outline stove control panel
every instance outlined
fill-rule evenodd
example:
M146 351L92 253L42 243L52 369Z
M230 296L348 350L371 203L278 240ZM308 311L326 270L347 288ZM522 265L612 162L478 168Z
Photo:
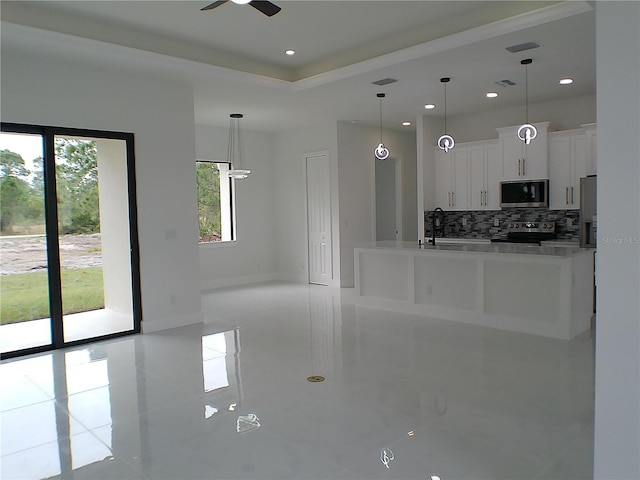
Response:
M526 233L555 233L555 221L514 221L507 224L507 233L514 233L521 232Z

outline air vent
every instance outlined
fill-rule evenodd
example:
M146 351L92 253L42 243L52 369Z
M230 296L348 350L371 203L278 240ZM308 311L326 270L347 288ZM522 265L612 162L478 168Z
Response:
M516 84L516 83L510 80L506 79L504 80L495 81L494 83L502 87L508 87L515 86Z
M372 84L380 86L388 85L389 84L396 83L398 80L391 78L385 78L380 80L372 82Z
M528 43L523 43L521 44L508 47L505 49L512 53L515 53L536 48L540 47L540 45L534 42L526 42Z

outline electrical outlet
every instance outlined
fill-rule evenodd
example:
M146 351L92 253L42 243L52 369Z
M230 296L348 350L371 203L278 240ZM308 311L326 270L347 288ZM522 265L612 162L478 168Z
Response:
M464 218L463 216L462 221L462 226L467 226L467 218Z
M498 217L494 218L494 220L493 224L495 227L499 227L500 226L500 222Z
M567 227L570 228L573 226L573 219L571 218L567 218Z

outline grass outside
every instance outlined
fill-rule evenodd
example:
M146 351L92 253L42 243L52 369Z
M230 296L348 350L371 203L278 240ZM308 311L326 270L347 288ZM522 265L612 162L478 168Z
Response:
M50 317L49 306L47 271L6 275L0 277L0 324L16 323ZM62 270L62 292L64 314L76 313L104 308L104 297L102 267Z

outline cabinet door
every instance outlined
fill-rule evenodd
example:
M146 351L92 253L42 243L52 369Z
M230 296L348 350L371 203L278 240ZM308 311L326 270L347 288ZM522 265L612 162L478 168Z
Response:
M485 197L484 208L488 210L496 210L500 209L500 182L502 179L502 161L497 141L496 143L485 145L485 151L484 155L485 159L486 181L485 188Z
M528 145L518 138L517 133L520 126L507 127L498 129L502 151L503 163L503 179L508 180L535 179L547 179L549 174L548 157L548 139L547 135L549 122L543 122L534 124L538 132L537 137Z
M435 153L434 184L434 196L436 206L448 210L452 209L452 174L453 152L445 153L437 149Z
M549 140L550 162L550 185L549 200L551 209L569 209L571 180L571 164L572 160L571 137L564 135L562 136L554 136Z
M522 174L522 178L529 179L545 179L549 178L549 174L548 159L549 155L548 150L548 141L546 129L538 128L538 135L528 146L521 141L523 151Z
M579 191L580 185L580 178L587 176L588 151L587 138L583 133L572 137L571 147L572 149L572 165L570 191L570 208L580 208L580 195Z
M453 164L453 186L452 190L453 194L452 201L452 206L454 210L465 210L468 208L469 186L469 173L468 168L469 164L468 159L468 148L460 148L458 149L454 149Z
M470 195L469 202L469 208L473 210L481 210L485 208L485 191L487 187L487 171L485 165L485 150L483 145L470 147L468 150L469 172Z
M512 180L522 179L523 142L516 137L515 129L512 135L508 134L502 135L500 139L502 144L503 168L503 175L505 179Z

